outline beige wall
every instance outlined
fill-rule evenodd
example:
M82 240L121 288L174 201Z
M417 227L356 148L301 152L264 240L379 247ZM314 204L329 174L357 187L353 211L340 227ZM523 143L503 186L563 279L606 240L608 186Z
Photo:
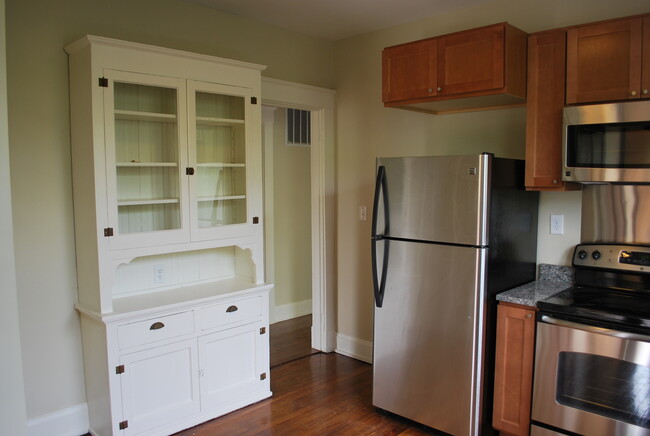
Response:
M574 24L650 11L647 1L625 0L614 2L607 0L495 0L473 7L337 42L335 62L337 75L338 255L338 333L362 341L372 340L372 290L369 247L370 221L362 222L357 219L358 206L371 204L374 179L374 160L378 156L475 153L485 151L504 157L524 157L525 125L525 108L436 116L383 107L381 100L381 51L384 47L451 32L506 21L527 32L532 32ZM575 223L579 221L580 197L576 192L541 195L539 262L568 263L567 252L579 237ZM548 235L548 213L565 214L565 227L568 233L561 237Z
M157 45L268 65L266 76L326 87L334 87L333 43L306 37L178 0L60 0L6 0L10 159L19 312L28 418L33 418L85 403L79 324L73 305L76 300L76 283L70 152L67 59L63 46L87 33Z
M26 434L26 416L21 351L18 314L17 293L14 254L13 231L9 169L9 144L7 132L7 104L5 18L5 0L0 0L0 205L0 260L0 347L3 356L0 362L0 434L20 436Z
M286 146L285 131L286 112L282 107L275 111L273 168L274 166L274 254L275 262L274 285L275 292L274 305L279 306L291 305L311 299L311 204L310 148L302 146Z

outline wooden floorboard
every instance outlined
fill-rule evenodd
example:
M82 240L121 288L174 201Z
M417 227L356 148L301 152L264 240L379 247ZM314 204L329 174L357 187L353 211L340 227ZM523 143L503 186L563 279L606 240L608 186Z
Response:
M303 316L276 323L270 325L270 364L271 368L290 361L319 352L311 347L311 333L312 315Z
M372 365L333 353L328 354L318 353L277 366L271 370L271 388L274 394L271 398L181 432L176 436L267 435L391 435L412 436L433 434L425 428L393 416L379 413L371 404L372 377Z

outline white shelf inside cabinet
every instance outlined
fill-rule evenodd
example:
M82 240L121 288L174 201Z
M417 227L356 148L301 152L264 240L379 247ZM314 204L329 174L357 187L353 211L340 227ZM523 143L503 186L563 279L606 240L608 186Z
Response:
M152 167L154 168L159 167L178 167L178 164L175 162L117 162L116 165L118 167L147 167L145 168Z
M234 126L239 125L243 126L245 124L245 120L241 119L233 119L210 117L204 117L196 116L196 124L206 126Z
M160 204L172 204L179 203L179 199L175 199L163 199L141 200L132 200L118 201L118 207L125 206L153 205Z
M228 163L214 162L210 162L208 163L199 163L198 162L197 167L201 167L222 168L245 168L246 165L243 163Z
M140 316L150 313L157 313L169 309L175 309L189 307L219 299L228 294L244 295L249 292L253 293L263 290L270 290L273 285L269 284L255 284L249 279L233 278L189 286L185 286L161 291L118 298L113 299L113 312L100 317L106 322ZM88 312L83 307L78 305L77 308L91 315L99 316L97 314Z
M210 201L222 201L233 200L244 199L247 197L244 195L235 195L231 196L226 196L204 197L199 197L198 200L199 202Z
M176 122L177 116L174 114L157 113L136 111L124 110L115 110L115 118L119 120L129 120L144 121L167 122Z

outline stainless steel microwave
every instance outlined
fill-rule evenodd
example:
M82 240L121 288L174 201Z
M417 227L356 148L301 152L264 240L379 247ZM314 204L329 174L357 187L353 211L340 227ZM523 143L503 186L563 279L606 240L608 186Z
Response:
M563 129L563 180L584 183L624 183L629 184L650 183L650 100L607 104L565 107Z

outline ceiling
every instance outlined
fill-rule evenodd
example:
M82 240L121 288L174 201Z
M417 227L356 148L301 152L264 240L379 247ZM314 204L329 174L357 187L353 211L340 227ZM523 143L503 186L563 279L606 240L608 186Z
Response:
M253 20L277 26L289 30L319 38L334 41L366 33L467 7L486 2L491 0L184 0L191 3L199 4Z

